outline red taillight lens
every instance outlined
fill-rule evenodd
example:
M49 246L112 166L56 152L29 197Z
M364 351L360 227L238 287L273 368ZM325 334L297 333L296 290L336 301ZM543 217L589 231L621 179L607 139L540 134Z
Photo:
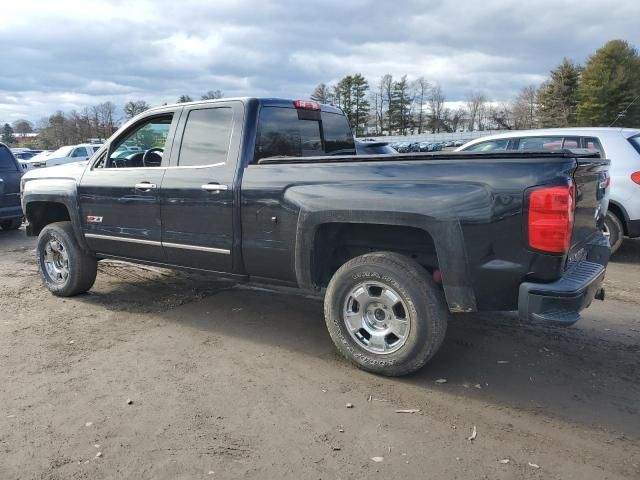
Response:
M639 171L631 174L631 180L635 183L640 185L640 171Z
M565 253L569 251L574 218L574 185L535 189L531 192L529 198L528 231L529 245L538 250L555 253Z
M319 111L321 108L319 103L313 101L299 100L295 100L294 103L295 108L300 109Z

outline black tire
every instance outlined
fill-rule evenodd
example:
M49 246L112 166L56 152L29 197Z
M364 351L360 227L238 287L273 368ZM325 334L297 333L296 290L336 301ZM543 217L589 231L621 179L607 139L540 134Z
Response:
M416 262L405 256L390 252L376 252L357 257L345 263L333 276L327 289L324 304L325 319L331 338L340 352L358 367L367 371L388 376L402 376L419 370L434 356L445 338L448 316L448 312L443 295L426 270ZM407 309L406 316L410 323L409 331L403 344L395 351L388 353L373 353L364 348L362 343L353 338L344 321L344 309L352 291L364 282L374 282L391 288L402 300Z
M15 219L7 220L0 222L0 227L4 230L6 231L11 230L15 230L20 228L22 224L22 218L17 218Z
M40 232L36 249L40 275L45 286L56 296L68 297L80 294L89 290L95 282L97 271L97 261L95 257L83 251L78 244L71 223L67 221L49 224ZM66 261L61 261L62 264L67 266L67 275L57 277L48 271L45 265L47 244L51 241L60 243L61 247L56 244L56 248L66 255Z
M619 249L622 244L624 237L624 228L622 223L615 213L608 211L605 219L605 228L609 235L609 240L610 244L611 254L613 254Z

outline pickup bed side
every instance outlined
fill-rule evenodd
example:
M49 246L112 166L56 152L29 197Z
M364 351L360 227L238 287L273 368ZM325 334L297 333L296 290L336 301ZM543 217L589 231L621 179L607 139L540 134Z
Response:
M526 190L533 185L558 184L570 182L578 163L570 154L538 155L469 156L409 157L390 160L383 157L365 158L356 162L345 158L305 159L307 163L282 159L247 166L243 179L243 258L250 277L272 277L305 288L326 286L334 271L348 259L363 253L381 250L399 252L414 258L430 271L439 270L450 311L501 310L517 310L519 285L526 280L549 282L561 277L567 256L543 254L528 248L525 234L523 208Z

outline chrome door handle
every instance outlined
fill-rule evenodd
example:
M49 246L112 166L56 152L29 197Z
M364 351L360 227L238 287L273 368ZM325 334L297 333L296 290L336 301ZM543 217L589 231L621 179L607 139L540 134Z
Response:
M135 189L143 191L147 191L158 188L157 187L157 185L153 183L147 182L143 182L135 184Z
M214 193L219 193L220 191L224 191L228 190L228 186L227 185L215 184L209 183L211 184L205 184L201 186L202 190Z

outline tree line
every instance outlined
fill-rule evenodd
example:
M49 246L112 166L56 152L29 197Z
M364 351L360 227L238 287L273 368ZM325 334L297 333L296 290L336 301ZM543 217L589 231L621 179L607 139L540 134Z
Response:
M394 135L498 129L520 129L583 126L640 126L640 58L636 49L624 40L612 40L589 56L585 64L581 65L565 58L559 66L551 70L548 78L539 85L524 86L513 100L506 102L494 102L482 91L467 91L462 107L448 108L444 90L440 85L432 84L423 76L409 82L406 74L396 79L390 74L384 75L374 82L370 82L360 73L345 76L334 85L319 83L311 94L312 100L337 105L345 111L357 136L370 135Z
M338 106L344 110L357 136L372 135L399 135L479 130L540 128L582 126L640 126L640 58L636 49L625 40L611 40L588 57L584 65L565 58L540 85L524 86L510 102L495 102L482 91L468 91L458 107L452 108L441 85L431 83L423 76L410 80L406 74L398 77L387 73L372 83L360 73L346 75L334 85L322 83L316 86L311 95L313 100ZM39 131L38 138L20 144L43 148L56 148L60 146L84 142L93 139L100 141L109 137L122 122L150 108L145 100L130 100L122 108L125 117L119 117L117 105L109 101L94 106L68 112L58 111L33 125L26 120L18 120L12 124L4 123L1 132L1 140L8 144L14 144L18 135ZM221 98L225 95L219 90L210 90L199 98L203 100ZM178 103L193 101L192 96L185 94L176 99Z
M117 105L109 101L79 110L73 110L69 112L57 111L53 114L38 121L35 125L30 121L22 119L16 120L12 124L6 123L2 127L0 140L11 146L15 145L19 136L37 131L39 136L20 143L21 146L28 146L33 148L54 149L66 145L71 145L91 141L103 141L108 138L116 131L120 124L151 108L145 100L130 100L122 108L123 116L119 115ZM222 98L224 94L219 90L211 90L200 96L202 100ZM177 99L177 103L194 101L189 95L182 95Z

